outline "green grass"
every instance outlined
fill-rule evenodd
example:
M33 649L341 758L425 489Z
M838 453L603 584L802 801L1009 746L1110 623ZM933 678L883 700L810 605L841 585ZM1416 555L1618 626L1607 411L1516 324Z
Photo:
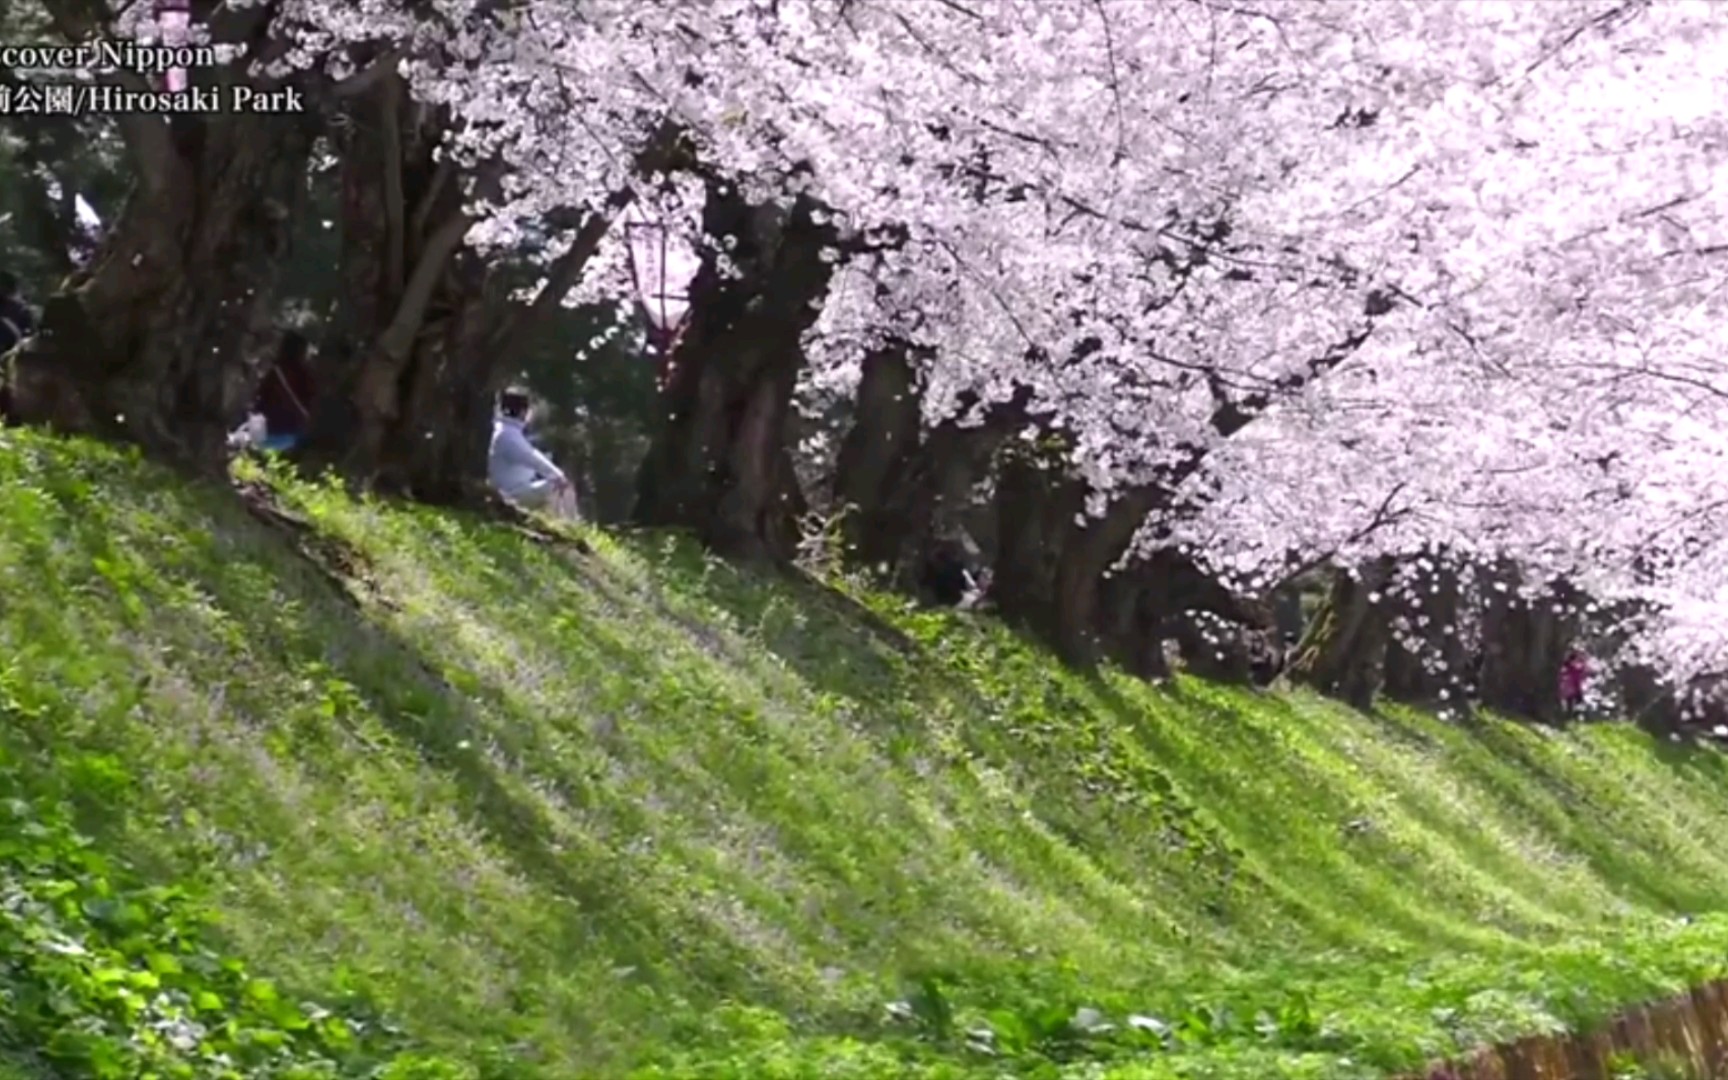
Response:
M271 480L285 506L314 522L320 548L344 551L358 604L226 490L188 486L111 449L0 433L0 793L37 839L0 849L0 1078L214 1074L221 1053L236 1076L541 1077L1348 1077L1377 1075L1488 1040L1591 1022L1626 1004L1728 973L1728 760L1608 724L1561 733L1495 723L1469 731L1405 710L1368 718L1306 694L1269 696L1181 679L1168 688L1072 675L989 622L737 571L670 537L591 534L592 557L459 516L353 500L330 487ZM146 1034L203 999L205 1042L179 1051ZM44 954L44 919L94 958L65 964ZM106 989L156 969L177 974L129 998Z

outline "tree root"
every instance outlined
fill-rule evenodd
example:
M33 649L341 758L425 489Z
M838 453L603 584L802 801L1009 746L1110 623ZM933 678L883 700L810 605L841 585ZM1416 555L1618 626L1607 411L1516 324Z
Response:
M372 603L393 611L400 609L376 583L369 560L360 550L339 538L320 532L312 522L283 508L269 488L255 481L236 484L236 490L244 506L253 517L289 539L296 552L328 581L343 600L358 610Z
M593 548L584 538L556 529L548 531L545 520L509 502L490 490L476 494L466 501L469 508L479 513L482 517L505 525L515 532L538 544L555 547L567 546L584 555L593 555Z
M235 483L235 490L250 515L290 540L296 552L319 572L348 604L361 610L368 602L392 611L400 608L376 583L371 564L363 552L339 538L319 531L311 521L284 508L270 487L253 481ZM560 531L548 530L542 520L490 492L471 500L469 508L540 545L569 548L582 555L593 555L593 548L585 539Z

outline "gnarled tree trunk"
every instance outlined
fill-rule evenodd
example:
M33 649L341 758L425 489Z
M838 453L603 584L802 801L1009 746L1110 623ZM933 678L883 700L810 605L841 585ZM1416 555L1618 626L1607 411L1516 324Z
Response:
M1479 698L1484 707L1535 720L1552 721L1560 716L1558 672L1578 632L1578 619L1574 615L1557 613L1555 609L1569 610L1577 596L1565 582L1557 583L1530 601L1518 595L1523 576L1515 565L1506 560L1491 570L1482 619L1483 662Z
M1001 532L992 589L1001 611L1032 629L1072 665L1090 666L1101 653L1101 622L1109 622L1100 606L1106 571L1119 560L1151 513L1171 507L1179 492L1204 466L1211 449L1203 443L1177 445L1175 459L1159 467L1153 479L1112 495L1101 517L1080 519L1085 503L1086 487L1062 474L1059 467L1040 468L1028 461L1006 467L997 499ZM1209 421L1213 434L1227 440L1253 422L1280 394L1296 392L1349 358L1371 336L1374 320L1392 309L1389 298L1374 292L1365 303L1366 324L1266 389L1233 399L1217 377L1210 380L1215 406Z
M312 467L329 465L367 486L435 503L472 501L484 492L486 453L495 396L509 376L508 363L533 325L574 287L624 197L615 197L606 213L589 215L574 228L574 238L547 270L547 282L529 305L511 302L511 274L462 247L470 225L455 164L435 156L445 125L439 113L410 99L399 77L382 78L351 110L342 135L342 301L319 358L319 387L302 461Z
M902 342L889 342L864 356L853 421L837 455L834 484L835 503L847 511L842 526L847 558L855 565L891 573L898 567L906 523L900 499L920 443L922 375L911 347Z
M991 591L1003 616L1022 625L1054 649L1067 663L1086 668L1102 658L1104 613L1100 604L1106 571L1122 556L1146 517L1157 507L1163 489L1149 484L1113 496L1101 518L1084 517L1086 486L1054 465L1038 462L1030 452L1017 450L1004 459L997 488L998 544Z
M1175 613L1166 606L1165 599L1169 594L1156 579L1160 576L1144 559L1113 575L1103 590L1099 608L1099 631L1106 654L1129 673L1148 680L1162 679L1170 674L1164 642L1177 635Z
M433 160L444 129L436 114L410 101L399 77L385 78L349 109L340 133L341 166L342 296L318 357L318 387L302 461L313 467L331 466L367 486L438 502L456 500L477 489L484 470L486 431L499 357L487 347L496 297L488 296L488 270L461 247L470 222L462 210L459 179L453 162Z
M1463 639L1462 589L1456 566L1444 551L1426 550L1400 566L1393 598L1396 612L1392 637L1386 648L1384 692L1397 701L1459 709L1468 709L1469 654Z
M1385 592L1394 565L1388 557L1375 560L1357 577L1342 571L1337 573L1327 597L1314 614L1286 672L1290 678L1362 709L1370 708L1381 678L1390 629L1391 610Z
M713 253L706 254L690 289L690 320L673 353L663 395L668 418L655 435L639 476L636 517L643 524L692 528L712 549L737 557L788 561L797 549L796 519L803 502L786 443L796 380L804 361L800 338L815 319L832 274L837 235L832 227L815 220L821 211L813 201L800 196L790 209L750 205L732 185L709 181L703 226L710 237L732 239L731 258L740 273L724 275Z
M1027 424L1030 393L1020 390L1007 400L985 407L982 423L965 425L950 417L930 430L913 454L901 487L889 493L899 531L901 584L906 584L938 544L966 529L962 519L973 504L973 490L987 476L1001 446Z
M1046 467L1018 447L1002 461L996 489L997 549L992 574L992 593L1002 617L1030 631L1070 663L1087 664L1096 660L1090 630L1075 617L1073 601L1065 615L1059 590L1060 566L1076 514L1084 510L1083 486L1055 469Z
M203 117L124 116L119 118L139 180L95 257L46 302L38 334L12 355L12 410L20 421L133 442L152 455L202 472L222 469L227 432L243 415L273 333L269 324L277 272L285 251L313 134L307 117L221 114Z
M1163 547L1104 579L1099 617L1100 633L1105 651L1128 671L1145 678L1159 678L1168 674L1163 645L1167 639L1177 640L1186 667L1196 674L1225 681L1266 681L1283 658L1276 642L1276 624L1270 606L1234 592L1179 549Z
M901 587L914 587L920 570L938 542L960 530L959 515L968 507L973 488L985 475L1000 445L1026 422L1027 393L985 408L982 423L963 425L949 418L922 435L922 381L916 358L906 345L893 344L867 355L857 397L856 415L838 454L835 482L835 502L849 508L844 524L848 559L856 566L888 573Z

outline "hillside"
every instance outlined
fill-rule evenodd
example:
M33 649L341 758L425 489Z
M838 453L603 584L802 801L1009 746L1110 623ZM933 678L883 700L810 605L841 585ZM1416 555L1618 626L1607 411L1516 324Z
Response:
M1559 733L1494 722L1469 731L1395 707L1368 718L1311 696L1071 676L988 621L743 574L670 537L591 535L592 556L458 516L352 501L335 489L271 480L284 508L314 524L309 534L262 524L229 491L193 488L107 448L1 432L0 455L0 811L34 827L0 829L0 1077L138 1076L148 1055L209 1076L217 1053L246 1075L434 1077L1344 1077L1376 1075L1481 1042L1570 1025L1728 970L1728 811L1728 760L1608 724Z

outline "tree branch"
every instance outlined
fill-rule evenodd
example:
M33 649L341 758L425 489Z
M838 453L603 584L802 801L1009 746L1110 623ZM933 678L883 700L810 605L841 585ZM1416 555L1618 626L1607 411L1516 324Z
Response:
M446 155L438 164L433 176L413 214L412 232L408 238L418 245L423 245L428 236L429 225L438 201L454 178L456 167L452 156Z
M393 298L400 297L403 289L407 251L404 216L404 195L402 183L402 133L400 119L402 88L400 79L392 78L383 81L379 102L382 155L381 163L385 218L384 285L386 295Z
M167 122L163 117L141 114L118 114L115 121L145 190L154 201L184 189L184 166L175 149ZM81 42L101 35L106 29L104 12L84 0L43 0L43 5L56 31L69 42ZM117 68L102 80L135 91L149 91L148 82L137 73Z
M1392 488L1365 525L1351 533L1341 544L1306 561L1289 571L1274 585L1273 589L1282 587L1318 567L1333 560L1341 549L1366 539L1381 528L1398 522L1409 516L1409 510L1392 510L1392 503L1407 485L1401 481Z
M1370 321L1300 369L1274 380L1267 388L1256 391L1237 401L1230 400L1214 376L1209 377L1217 403L1210 420L1213 429L1221 438L1228 438L1239 432L1268 408L1277 396L1293 394L1338 366L1359 350L1372 334L1375 325Z
M385 52L361 70L334 85L330 92L335 98L347 98L361 96L385 80L398 74L397 67L407 54L404 47L396 47Z
M471 220L466 214L459 212L452 215L439 225L422 250L404 290L391 323L379 337L378 348L399 364L408 357L438 283L449 260L459 248L471 224Z
M616 213L628 205L634 196L627 195L621 200L615 195L606 210L590 214L569 247L549 268L546 282L530 303L522 306L505 318L493 334L491 349L495 355L513 355L520 350L525 335L552 311L576 285L610 228Z

